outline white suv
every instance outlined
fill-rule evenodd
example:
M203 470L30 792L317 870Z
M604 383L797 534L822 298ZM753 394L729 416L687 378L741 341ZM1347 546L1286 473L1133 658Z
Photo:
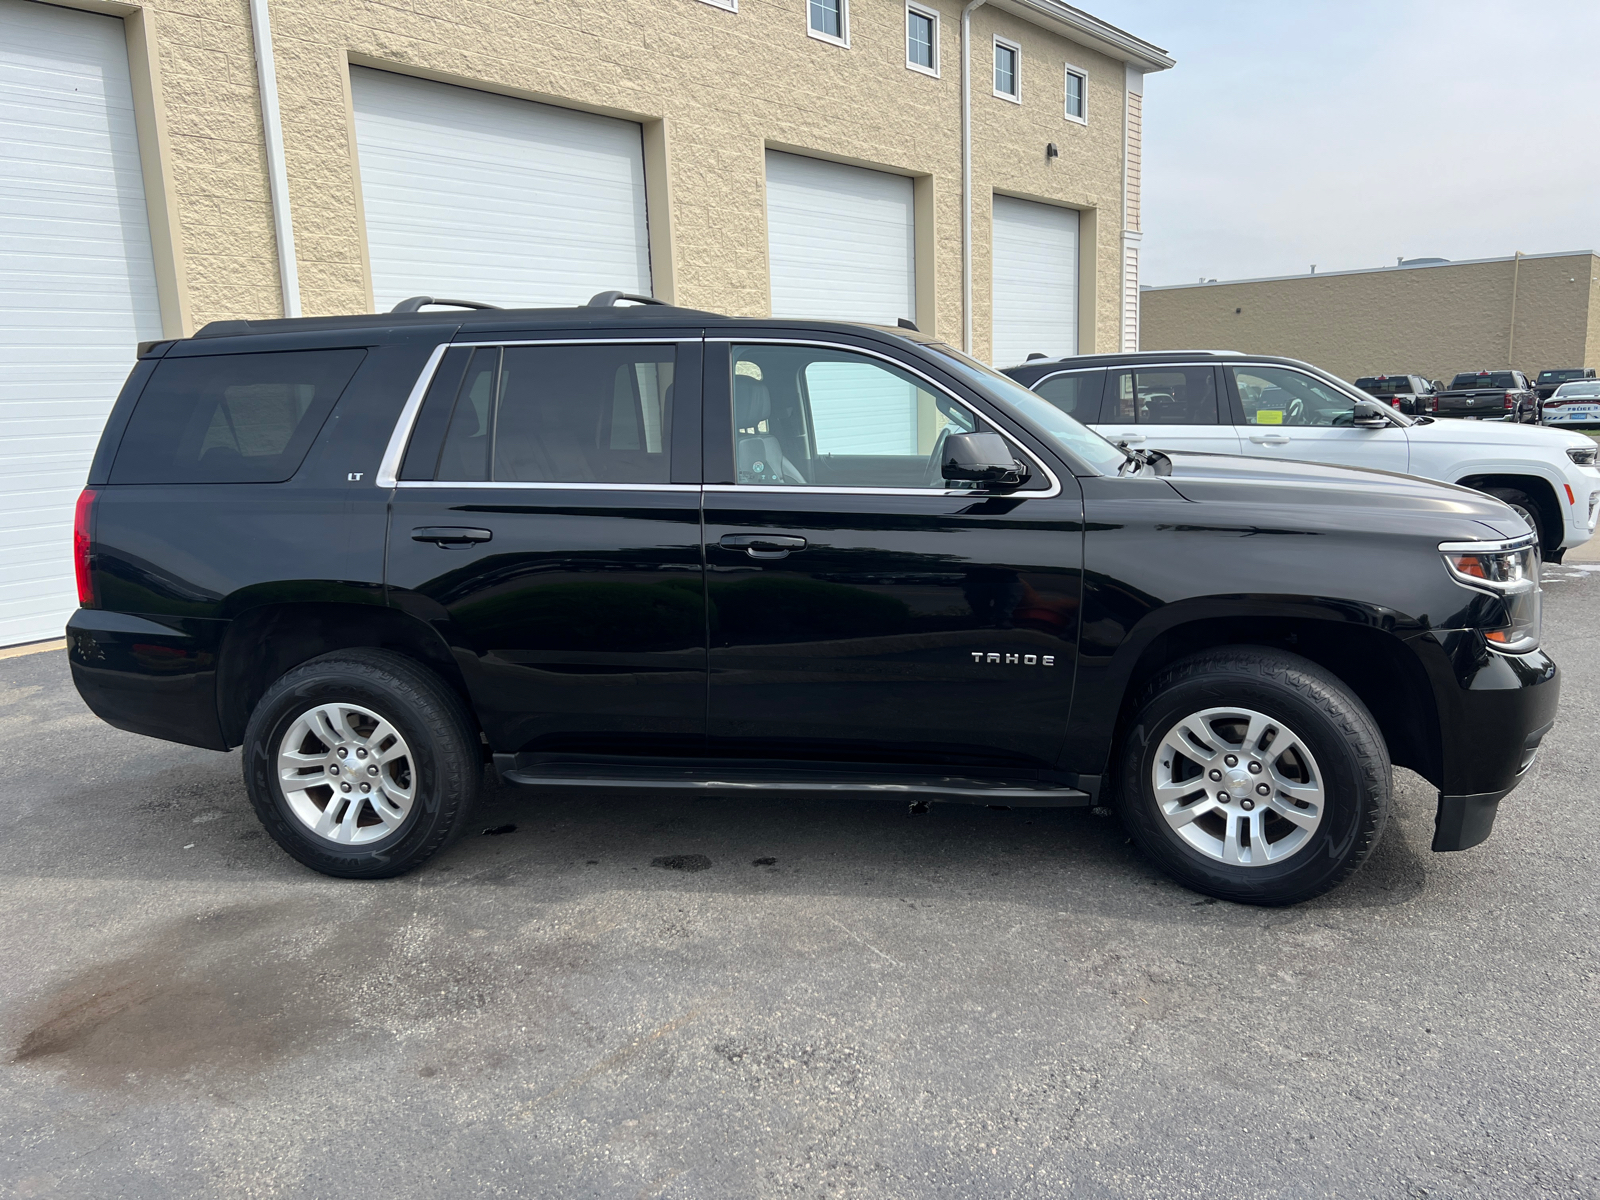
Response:
M1593 536L1600 507L1600 471L1596 467L1596 443L1585 435L1539 426L1410 418L1314 366L1290 359L1218 350L1084 356L1056 360L1034 359L1004 371L1110 439L1138 448L1204 451L1377 469L1454 483L1496 496L1518 511L1539 536L1545 557L1552 562Z

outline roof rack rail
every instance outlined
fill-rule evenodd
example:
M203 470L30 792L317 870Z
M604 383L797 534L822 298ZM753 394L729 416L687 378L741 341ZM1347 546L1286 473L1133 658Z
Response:
M391 313L415 313L425 306L433 305L482 310L499 310L501 306L481 302L419 296L414 296L401 301L391 309Z
M595 294L583 307L606 308L613 307L620 299L648 305L666 305L665 301L652 297L626 293L619 290L608 290Z

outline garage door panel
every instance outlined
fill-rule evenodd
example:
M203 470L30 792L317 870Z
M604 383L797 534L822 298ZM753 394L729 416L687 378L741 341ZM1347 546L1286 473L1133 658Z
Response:
M506 305L571 305L609 287L647 294L651 291L641 129L634 123L362 68L351 69L362 188L375 299L380 311L415 294L448 295Z
M77 600L69 551L73 508L109 409L134 362L136 342L162 335L123 28L121 19L17 0L0 0L0 515L0 645L58 637Z
M1079 214L1074 210L997 195L993 207L993 360L996 365L1010 365L1024 361L1031 352L1057 357L1078 353L1079 245Z
M901 317L915 320L915 250L913 184L907 177L769 150L766 161L769 260L773 316L857 320L893 325Z

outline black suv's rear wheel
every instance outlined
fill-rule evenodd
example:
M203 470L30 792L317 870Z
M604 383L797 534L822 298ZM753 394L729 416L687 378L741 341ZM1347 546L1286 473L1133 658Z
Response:
M477 741L460 700L436 675L401 655L375 650L350 650L314 659L292 669L270 686L253 712L245 734L244 773L251 801L268 832L291 855L320 873L347 878L378 878L405 873L438 852L465 826L483 772Z
M1295 903L1329 890L1353 873L1376 845L1385 823L1391 792L1391 768L1385 744L1368 710L1337 679L1304 658L1268 649L1243 647L1202 653L1167 668L1145 691L1120 755L1120 803L1123 820L1136 843L1171 875L1197 891L1233 901L1271 905Z

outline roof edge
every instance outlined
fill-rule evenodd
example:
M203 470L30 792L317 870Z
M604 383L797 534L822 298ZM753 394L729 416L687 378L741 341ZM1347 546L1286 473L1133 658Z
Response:
M1167 70L1176 65L1176 60L1163 49L1059 0L989 0L993 6L1087 44L1092 48L1148 72Z
M1463 266L1499 262L1510 263L1519 258L1523 261L1587 256L1600 257L1595 250L1574 250L1576 251L1501 256L1405 266L1401 265L1263 277L1222 280L1214 282L1143 286L1140 292L1209 288L1240 284L1318 279L1340 276L1381 273L1409 273Z

